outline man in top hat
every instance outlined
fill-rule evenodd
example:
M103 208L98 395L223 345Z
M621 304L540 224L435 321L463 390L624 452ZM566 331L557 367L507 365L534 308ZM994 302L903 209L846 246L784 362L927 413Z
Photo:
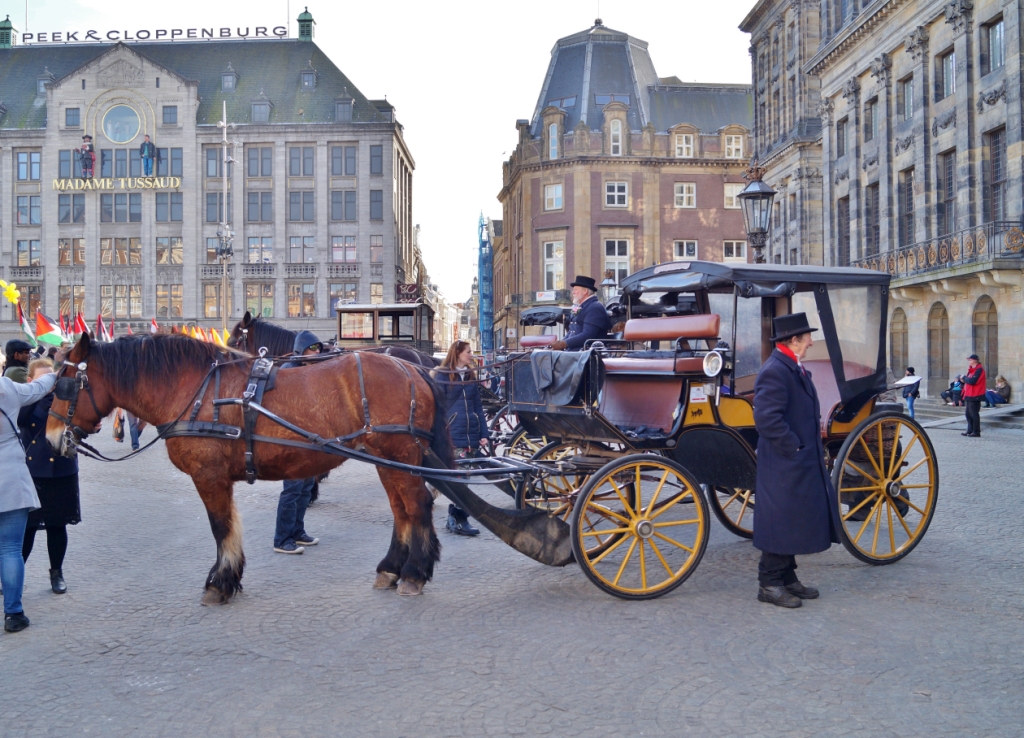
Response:
M773 326L775 349L761 368L755 384L754 411L755 425L758 432L756 492L753 545L760 551L758 600L787 608L800 607L803 599L816 599L819 591L800 583L795 573L795 556L820 552L838 542L839 514L838 503L825 464L820 429L820 405L811 375L800 363L813 343L811 334L817 330L810 327L805 312L774 318Z
M79 159L83 179L92 179L94 170L95 154L91 136L87 134L82 137L83 143L79 150Z
M573 304L571 319L566 338L550 345L553 350L578 350L583 348L586 341L591 340L608 338L611 322L604 306L596 297L598 287L593 277L579 276L570 284Z
M963 380L962 396L966 410L967 430L961 435L969 437L980 437L980 410L981 402L985 397L987 380L985 371L977 354L972 354L968 357L969 369Z

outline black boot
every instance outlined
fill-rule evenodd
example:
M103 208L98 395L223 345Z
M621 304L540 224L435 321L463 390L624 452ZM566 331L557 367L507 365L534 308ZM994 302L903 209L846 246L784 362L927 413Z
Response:
M474 528L470 525L467 513L454 505L450 503L448 511L448 517L446 523L446 529L455 534L467 536L475 536L479 534L479 530Z
M62 574L62 568L49 570L52 591L56 594L63 594L68 590Z

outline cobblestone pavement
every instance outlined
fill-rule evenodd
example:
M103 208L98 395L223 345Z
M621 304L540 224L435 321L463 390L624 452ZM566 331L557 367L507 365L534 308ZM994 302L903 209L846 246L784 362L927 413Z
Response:
M861 565L840 546L800 561L802 579L822 588L822 598L790 612L756 602L756 551L715 524L703 563L687 583L665 598L647 602L622 602L595 589L575 566L550 570L516 553L486 532L476 539L457 539L443 532L443 506L434 508L444 556L423 598L407 598L371 589L375 566L388 545L392 518L374 470L352 462L335 471L307 515L307 530L322 541L301 557L271 552L278 483L235 486L245 524L248 562L244 594L227 607L200 607L200 588L215 553L205 511L189 480L172 468L160 447L121 465L83 461L83 523L71 530L64 597L49 593L42 534L28 566L24 604L33 626L21 634L0 634L1 736L486 736L490 735L613 736L1020 736L1024 719L1024 605L1022 601L1021 432L991 431L978 441L938 428L931 433L939 454L942 483L938 511L926 539L907 559L888 567ZM101 447L121 452L105 432Z

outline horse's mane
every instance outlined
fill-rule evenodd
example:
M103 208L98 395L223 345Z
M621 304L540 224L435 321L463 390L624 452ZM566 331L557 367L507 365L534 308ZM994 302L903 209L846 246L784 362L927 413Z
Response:
M248 324L247 329L253 332L254 347L256 352L262 347L266 347L270 356L282 356L292 353L297 333L293 331L257 317Z
M207 371L215 361L223 362L251 358L245 353L177 334L144 335L121 336L111 343L92 342L87 362L97 364L102 368L105 378L113 385L128 391L133 390L140 375L145 375L167 381L176 381L178 373L184 370L194 370Z

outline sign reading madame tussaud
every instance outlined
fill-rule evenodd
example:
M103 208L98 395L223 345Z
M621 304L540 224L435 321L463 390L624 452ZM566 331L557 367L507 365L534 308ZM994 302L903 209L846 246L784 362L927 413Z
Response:
M130 41L145 41L149 40L166 41L197 39L254 38L282 38L287 36L287 28L282 25L277 27L209 28L138 30L132 32L115 30L106 32L93 30L32 33L23 33L20 38L22 43L26 45L57 43L76 43Z
M154 189L180 189L182 181L182 177L130 177L126 178L61 179L53 180L52 189L60 191L112 190L116 189L131 190Z

